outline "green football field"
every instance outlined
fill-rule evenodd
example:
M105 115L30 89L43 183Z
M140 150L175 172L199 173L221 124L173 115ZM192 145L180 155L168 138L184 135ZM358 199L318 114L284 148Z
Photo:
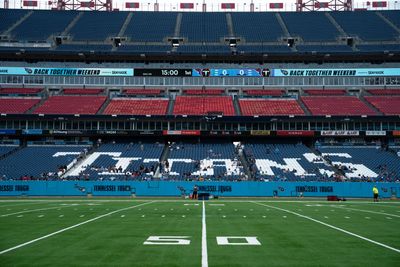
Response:
M254 199L199 201L163 199L1 199L0 203L0 266L199 266L203 267L210 266L400 266L400 201L384 201L377 203L366 201L329 202L325 201Z

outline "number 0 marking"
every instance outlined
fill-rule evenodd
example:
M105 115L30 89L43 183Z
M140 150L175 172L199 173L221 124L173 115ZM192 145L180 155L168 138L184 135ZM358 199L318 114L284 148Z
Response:
M218 246L219 245L261 245L261 244L257 239L257 237L249 237L233 236L229 236L227 237L216 237ZM234 240L233 239L237 240L237 242L230 242L230 240Z
M151 236L142 244L147 245L190 245L191 240L186 240L191 237L189 236Z

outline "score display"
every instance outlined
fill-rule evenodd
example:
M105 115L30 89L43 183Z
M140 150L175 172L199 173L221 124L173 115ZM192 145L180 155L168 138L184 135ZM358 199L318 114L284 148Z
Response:
M192 69L134 69L134 76L152 76L171 77L192 77Z
M270 69L210 69L206 68L204 69L133 69L134 76L147 76L170 77L270 77L271 73Z
M243 76L248 77L269 77L271 73L269 69L193 69L192 76L195 77L239 77Z

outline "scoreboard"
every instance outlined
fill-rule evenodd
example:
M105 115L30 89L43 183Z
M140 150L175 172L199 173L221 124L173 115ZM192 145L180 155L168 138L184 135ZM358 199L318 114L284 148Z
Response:
M400 77L400 68L355 68L339 69L335 68L329 69L293 69L247 68L242 69L238 68L227 69L199 68L182 69L176 68L134 68L136 69L128 68L54 68L20 67L0 67L0 75L27 75L32 76L36 75L47 76L110 76L129 77L133 76L142 77Z
M243 76L248 77L266 77L270 76L271 71L268 69L210 69L207 68L203 69L134 69L134 76L148 76L171 77L221 77L225 76L230 77L239 77Z
M156 76L175 77L192 77L192 69L134 69L134 76Z
M270 70L268 69L193 69L192 77L220 77L222 76L235 77L245 76L248 77L266 77L270 76Z

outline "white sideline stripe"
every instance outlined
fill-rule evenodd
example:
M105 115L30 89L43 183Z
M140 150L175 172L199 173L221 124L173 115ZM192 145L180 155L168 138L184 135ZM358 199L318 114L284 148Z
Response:
M205 203L203 199L202 206L202 267L208 267L208 258L207 245L206 226L206 218L205 207Z
M19 206L24 205L22 206L29 205L35 204L33 205L43 204L43 202L37 202L29 203L24 202L24 203L13 204L5 205L0 205L0 209L6 207L10 207ZM50 202L44 202L45 203L52 203Z
M380 212L365 210L357 209L353 208L337 207L335 208L338 208L347 210L351 210L365 212L370 213L383 215L396 217L400 218L400 215L397 215L388 213Z
M389 249L398 253L400 253L400 250L382 243L372 240L367 238L348 231L341 228L337 227L334 226L304 215L288 210L268 205L262 203L258 203L253 201L252 203L254 203L258 205L269 207L278 210L286 212L303 218L323 225L336 230L347 234L358 238L369 242L385 248Z
M13 213L5 214L1 215L1 217L5 217L9 216L23 213L27 213L31 212L47 210L56 209L71 207L75 207L72 205L69 205L65 206L59 206L55 207L45 208L30 210L22 211Z
M6 253L17 249L31 244L36 242L47 238L58 234L69 230L80 226L94 221L113 214L116 213L127 210L131 209L148 204L154 203L156 201L152 201L150 202L142 203L137 205L113 211L99 216L88 220L68 227L46 235L32 240L18 245L7 249L2 251L0 251L0 255L4 254Z

